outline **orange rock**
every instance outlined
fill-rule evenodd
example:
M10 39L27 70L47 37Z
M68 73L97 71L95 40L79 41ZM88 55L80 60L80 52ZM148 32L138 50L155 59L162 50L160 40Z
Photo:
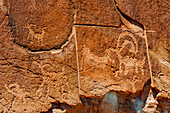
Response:
M0 112L45 112L49 110L56 112L100 112L112 112L111 107L114 107L115 112L138 112L144 107L150 86L150 78L152 82L152 87L160 91L165 91L157 95L157 99L159 103L157 110L161 111L170 110L164 105L168 106L167 101L169 87L169 68L168 49L167 20L167 16L163 16L159 18L156 17L162 15L168 12L164 10L168 7L166 3L156 3L152 4L146 1L142 2L138 1L131 1L121 0L117 1L105 0L68 0L25 0L0 0ZM163 11L158 7L161 5ZM154 10L149 7L154 7ZM111 103L109 99L113 100ZM153 31L157 32L156 35Z

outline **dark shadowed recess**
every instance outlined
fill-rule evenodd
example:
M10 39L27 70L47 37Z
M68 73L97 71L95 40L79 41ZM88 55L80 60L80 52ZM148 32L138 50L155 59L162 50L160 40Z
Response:
M57 102L56 103L52 103L52 107L46 112L42 112L45 113L52 113L52 109L56 109L67 110L66 113L115 113L119 112L134 113L140 112L143 108L146 102L146 100L148 96L150 88L150 78L147 83L144 86L143 90L133 94L128 92L120 92L112 91L108 92L105 96L101 97L90 97L80 96L81 101L82 103L75 106L71 106L65 103L61 103Z
M157 100L159 104L158 103L157 110L161 113L170 113L170 98L158 97Z
M127 20L132 24L133 24L143 29L144 30L145 29L143 24L136 20L132 18L120 10L118 6L117 7L117 3L116 0L111 0L111 2L114 1L116 5L116 7L120 14Z
M154 88L152 88L153 96L155 99L156 97L159 92L159 90Z
M160 112L161 113L170 113L170 98L163 97L159 96L158 95L160 91L158 89L154 88L152 88L153 95L154 97L157 101L158 102L156 110Z

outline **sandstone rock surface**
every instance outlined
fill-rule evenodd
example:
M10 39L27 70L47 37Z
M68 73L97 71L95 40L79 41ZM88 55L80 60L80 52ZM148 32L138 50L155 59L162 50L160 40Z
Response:
M168 1L126 0L41 0L0 0L0 112L11 112L21 113L26 112L30 113L43 112L60 112L77 113L100 112L104 113L119 112L128 112L132 113L141 112L170 112L169 106L169 88L170 84L169 67L169 35L168 31L169 13L169 5ZM150 106L153 100L153 109L146 108Z
M170 106L169 102L170 96L170 89L169 91L170 83L170 52L170 41L169 36L170 38L169 31L169 24L170 20L169 16L170 12L170 4L168 0L155 1L149 0L139 1L141 0L117 0L117 4L118 3L121 10L133 18L140 21L142 23L146 26L147 36L148 40L149 52L151 60L152 72L153 80L152 87L156 89L159 93L157 96L158 101L163 101L168 103L165 103L169 106ZM170 112L170 108L166 108L165 105L159 105L161 106L163 111L160 112L167 111L167 110Z

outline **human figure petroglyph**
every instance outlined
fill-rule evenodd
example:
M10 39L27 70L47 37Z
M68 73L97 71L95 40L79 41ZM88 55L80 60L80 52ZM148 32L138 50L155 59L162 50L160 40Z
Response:
M46 90L44 89L48 89L47 88L48 81L44 78L43 77L43 81L39 87L36 92L36 94L38 97L45 96L42 94L46 93ZM45 90L45 92L43 91Z
M22 90L24 89L21 89L19 85L16 83L12 83L14 84L8 84L10 85L5 84L5 87L9 93L12 93L15 97L14 102L13 100L13 104L25 103L28 102L24 99L30 95L30 93L28 92Z
M77 87L80 90L80 81L82 84L81 91L85 90L85 93L89 93L87 92L84 86L88 84L92 85L92 82L87 81L83 83L84 76L83 73L79 81L79 74L75 77L75 72L79 73L79 65L76 69L76 63L72 64L72 62L76 62L79 63L78 57L81 59L78 55L79 50L77 42L75 31L73 27L66 39L66 42L62 43L59 47L54 48L50 47L45 49L44 43L49 44L46 46L57 43L54 41L47 43L46 42L45 38L49 38L49 40L53 40L54 38L59 42L61 41L57 39L64 38L58 34L53 37L46 37L47 26L41 26L43 28L38 31L39 25L33 23L29 23L24 25L29 31L26 37L22 37L23 39L27 38L28 44L30 46L27 46L20 44L17 46L21 51L24 50L29 53L28 59L29 58L28 62L32 65L35 61L38 65L34 65L30 68L29 66L22 70L30 71L30 73L34 72L37 76L37 78L41 77L44 79L39 81L38 86L36 85L36 89L29 88L28 91L34 91L30 97L35 103L41 106L45 103L57 101L63 102L67 102L71 105L75 99L77 104ZM126 49L135 56L138 52L138 48L136 39L131 32L124 32L119 35L118 41L114 41L115 45L118 45L113 47L109 45L110 47L105 50L105 54L103 57L99 57L95 54L92 54L90 48L84 48L84 54L85 63L89 63L90 66L94 68L102 68L106 73L104 74L109 75L108 71L111 70L113 76L121 76L120 73L124 73L124 75L128 75L128 72L133 71L141 71L136 68L142 68L143 64L141 64L145 61L145 57L143 60L139 60L136 58L131 58L129 55L123 56L120 53ZM106 81L109 79L104 79L106 84L103 89L108 87L112 87L112 84L116 86L118 90L123 90L123 86L116 82L109 80L112 82ZM89 90L94 96L94 93L98 92L98 94L103 95L107 92L104 91L99 87L95 88ZM101 30L101 26L100 25L96 26L87 26L87 30L88 29L92 28ZM100 44L100 39L103 38L105 38L105 35L102 35L109 31L105 30L101 33L101 37L102 38L99 39L95 37ZM67 76L70 80L55 79L61 76ZM96 33L96 32L91 31L88 33L90 34L87 38ZM103 40L104 44L108 44L106 43L112 40L109 39ZM72 25L78 28L77 31L83 26L79 25ZM108 32L112 35L118 36L119 32L114 34L113 32ZM97 46L100 48L95 49L94 52L98 52L102 46ZM123 29L117 27L112 29L110 25L111 30L116 29L121 30ZM122 38L127 35L129 35L130 39ZM139 77L134 77L133 81L140 79ZM77 86L77 82L71 82L78 79L78 87ZM69 65L72 69L64 68ZM32 46L37 46L37 48L35 47L32 51ZM98 85L98 81L97 83L95 79L96 84L92 86ZM33 7L38 7L35 3ZM41 70L37 74L37 69ZM142 66L137 67L138 63ZM26 60L23 58L22 63ZM34 59L32 55L37 57ZM45 79L46 76L50 79ZM59 31L63 33L66 31ZM16 48L10 47L15 50ZM85 32L81 32L82 35ZM32 68L36 66L38 68ZM28 76L26 72L25 76ZM108 27L104 25L103 27ZM73 37L69 39L68 37ZM76 47L76 52L74 51ZM93 71L91 75L93 76ZM96 78L98 77L96 73ZM23 97L24 99L27 95ZM32 84L29 85L32 87ZM49 17L50 13L47 17ZM82 40L78 40L78 42ZM69 54L73 54L72 56ZM78 94L80 95L80 91ZM31 0L36 1L38 0ZM18 44L13 43L16 45ZM108 77L103 76L106 78ZM90 80L93 81L94 79ZM67 26L64 27L67 28ZM18 59L18 57L15 58ZM91 74L87 73L89 75ZM62 83L59 82L62 81ZM52 1L54 0L49 0ZM49 4L52 5L54 4ZM69 58L72 57L74 58ZM21 67L22 69L22 64ZM94 70L95 71L98 69ZM16 76L19 77L21 76ZM23 84L25 83L20 83Z
M74 63L77 59L73 59L70 61L69 57L73 57L76 55L75 48L75 38L76 32L74 28L74 10L72 1L50 0L39 1L37 0L20 1L15 1L9 0L9 6L13 6L7 8L10 13L10 22L14 39L14 44L21 48L26 50L31 56L35 56L40 58L42 55L42 61L49 58L49 62L54 62L55 62L57 66L60 65L60 62L63 63L58 69L54 66L47 63L41 63L41 61L36 61L38 59L34 59L30 64L33 64L34 60L39 66L32 66L33 68L29 71L38 70L34 67L36 67L40 70L38 74L42 75L44 80L38 88L33 95L37 98L33 98L37 101L42 101L39 99L45 98L44 102L50 98L49 93L52 83L57 83L61 81L59 80L55 82L49 79L53 78L50 76L48 80L45 80L45 76L52 73L54 77L58 75L63 76L63 74L67 74L66 66ZM18 6L28 10L23 10L23 13L21 10L16 10ZM57 95L59 99L63 99L64 96ZM60 89L61 85L57 87L53 87L56 89ZM62 72L54 72L56 70L60 70ZM70 87L69 83L65 87ZM50 70L50 69L54 68L54 71ZM20 15L21 11L23 15ZM51 61L51 58L55 60ZM74 70L78 70L75 67ZM76 93L78 92L73 92Z

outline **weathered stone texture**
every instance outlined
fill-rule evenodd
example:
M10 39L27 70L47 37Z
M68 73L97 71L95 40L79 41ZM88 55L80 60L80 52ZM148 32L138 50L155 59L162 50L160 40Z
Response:
M76 24L86 24L97 25L114 26L120 26L121 22L119 18L119 17L118 13L117 13L113 3L111 0L73 0L76 11L77 16L76 17Z
M73 7L70 1L64 0L57 0L59 1L53 0L45 0L41 1L37 0L8 0L8 2L6 2L8 9L10 24L12 26L13 34L15 39L14 42L24 47L28 48L32 50L47 50L53 48L60 48L67 40L72 31L73 21L73 16L74 10L73 12Z
M141 90L148 79L150 78L147 59L146 54L146 48L145 41L144 37L141 37L137 35L132 31L127 29L123 29L95 27L90 28L88 27L76 27L77 34L78 50L79 59L80 75L83 76L90 78L94 81L95 81L104 86L110 90L122 91L126 92L130 92L134 93ZM82 88L84 84L82 83L80 87ZM88 92L90 91L85 91Z
M74 36L70 34L70 38L67 37L67 44L63 45L61 49L48 51L44 51L32 52L29 47L23 48L22 44L15 44L16 37L11 33L17 33L13 31L10 31L14 29L9 26L11 17L5 14L7 13L1 11L2 16L0 28L0 87L0 112L15 112L19 113L24 112L36 112L47 111L51 106L51 102L55 102L57 100L61 102L65 102L71 105L75 105L79 102L77 83L76 59L75 48ZM27 39L27 37L22 36L23 39ZM21 13L17 13L20 17L21 17ZM18 10L22 11L22 8ZM20 25L23 22L21 21ZM19 33L16 35L20 35ZM20 26L23 27L25 26Z
M30 113L39 112L66 112L70 113L99 112L105 113L116 112L140 112L146 105L146 109L142 110L147 112L146 100L150 89L150 84L152 84L153 92L155 100L153 101L158 101L158 105L154 104L154 110L158 112L169 112L169 83L170 79L169 72L169 29L168 25L169 19L169 2L165 0L161 1L143 0L145 1L135 0L101 0L13 0L0 0L0 112L11 112L21 113L26 112ZM151 61L151 70L149 61ZM149 44L149 51L147 46ZM149 60L148 52L150 56Z
M123 11L130 16L144 24L146 27L149 50L149 53L151 57L151 61L153 80L152 87L153 87L161 92L160 93L157 98L161 101L160 99L163 98L167 98L162 100L162 101L167 100L164 102L169 102L170 94L169 90L170 84L170 68L170 55L169 51L170 51L169 26L170 18L169 19L170 11L170 2L167 0L143 0L145 1L137 0L117 0L118 5L121 9ZM164 108L163 105L162 108ZM168 103L167 104L170 106Z

